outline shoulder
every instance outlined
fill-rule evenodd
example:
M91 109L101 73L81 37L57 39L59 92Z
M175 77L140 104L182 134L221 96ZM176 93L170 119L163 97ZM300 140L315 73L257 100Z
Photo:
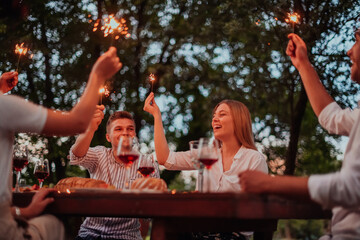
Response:
M235 156L250 158L255 160L256 158L259 161L266 161L266 159L265 155L260 152L256 150L243 147L241 147L238 152Z

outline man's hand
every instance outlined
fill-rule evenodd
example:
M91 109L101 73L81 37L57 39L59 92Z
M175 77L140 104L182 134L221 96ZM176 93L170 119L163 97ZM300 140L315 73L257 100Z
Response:
M11 90L17 85L18 81L18 73L16 72L6 72L2 74L0 78L0 90L4 93L6 93Z
M239 175L239 181L241 188L242 192L257 193L265 193L267 189L267 186L271 183L272 179L272 177L267 174L263 173L263 172L251 170L246 170L248 171L241 172Z
M305 64L310 64L307 54L307 48L305 42L297 35L292 33L288 35L289 41L287 46L286 53L290 57L293 64L298 70L300 70L299 68Z
M161 113L160 110L155 101L154 97L154 93L152 91L146 99L144 105L143 110L149 113L155 117L162 114Z
M50 192L54 192L56 190L52 189L41 188L33 197L31 202L29 206L21 209L21 214L24 218L29 219L30 219L39 215L43 212L46 206L54 201L54 198L48 198L47 196Z
M97 105L96 108L94 115L89 125L88 130L89 131L93 132L97 131L98 127L102 121L104 117L104 113L103 112L105 108L104 105Z

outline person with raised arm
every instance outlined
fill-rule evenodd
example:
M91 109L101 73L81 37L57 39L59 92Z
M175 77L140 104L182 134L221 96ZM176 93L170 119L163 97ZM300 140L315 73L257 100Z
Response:
M0 239L45 239L49 240L56 239L64 239L64 228L62 223L55 217L51 215L40 215L47 205L54 199L46 197L52 190L43 189L35 194L29 206L24 208L20 208L12 205L12 194L11 190L12 186L12 157L14 138L15 133L20 133L20 132L62 136L73 135L85 131L93 115L98 98L98 90L104 84L105 80L110 78L120 69L122 65L116 54L116 48L111 47L108 51L98 58L91 71L87 85L83 94L79 102L68 112L56 111L34 104L19 97L11 95L3 95L4 91L10 90L17 83L17 73L9 73L13 75L2 75L0 83L1 87L0 94L0 144L1 148L0 157ZM4 79L6 83L4 88L3 83ZM10 86L6 84L11 82Z
M104 105L98 105L92 120L84 134L79 135L70 150L70 164L82 166L88 170L91 178L104 181L114 186L118 189L123 189L131 182L140 177L136 162L130 166L126 166L120 159L117 153L120 138L125 137L136 137L136 131L134 118L128 111L117 111L110 115L106 124L106 140L111 143L111 148L99 145L100 146L90 147L93 137L104 117ZM87 217L80 227L76 240L105 239L115 239L138 240L142 239L142 229L144 235L147 233L148 221L141 221L136 218L92 217ZM151 177L159 178L158 168L155 168L155 172L151 174ZM130 179L127 179L127 172L128 170Z
M279 194L285 196L312 200L320 204L325 208L332 209L333 214L331 232L320 239L360 239L360 136L360 109L342 109L327 92L320 80L318 75L308 59L306 44L297 34L290 34L286 54L290 56L292 63L296 67L300 74L313 110L318 117L320 123L329 133L348 136L349 140L346 149L342 166L338 172L307 177L279 176L272 177L256 171L243 171L239 176L241 188L243 192L258 193ZM347 53L352 63L351 70L351 79L357 83L360 83L360 30L355 30L355 43Z
M223 100L214 107L212 121L212 127L215 139L220 142L221 157L210 168L208 180L211 182L209 190L209 184L206 180L203 187L211 192L236 192L241 190L238 180L238 174L247 169L257 170L264 173L268 173L268 169L265 156L257 150L254 141L250 114L247 108L243 103L233 100ZM168 144L165 135L160 110L154 98L154 93L150 93L145 101L144 110L150 113L154 118L154 136L155 150L158 162L169 170L195 170L194 162L193 164L190 151L180 152L173 152L169 150ZM191 239L248 239L252 233L194 233Z

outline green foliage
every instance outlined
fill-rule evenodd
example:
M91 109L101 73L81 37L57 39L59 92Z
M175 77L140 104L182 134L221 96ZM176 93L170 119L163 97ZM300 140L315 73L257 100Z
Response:
M318 239L327 232L327 229L329 222L328 220L280 220L278 223L278 229L274 234L273 239L290 239L313 240Z
M356 22L358 1L294 1L293 5L286 1L249 1L212 0L188 1L179 0L169 1L151 0L147 1L69 0L35 1L21 1L14 5L2 1L0 8L1 71L15 70L17 58L13 51L15 44L24 41L34 54L34 58L21 57L19 84L13 92L34 102L56 109L69 110L78 100L83 90L91 68L98 56L110 46L110 38L104 38L100 31L92 32L93 23L88 22L109 13L121 13L127 22L131 36L128 40L122 38L114 43L124 67L107 85L111 92L110 97L102 99L106 107L106 118L115 110L127 110L135 115L137 131L143 142L152 143L153 119L142 110L144 100L150 89L148 78L150 71L158 77L154 87L158 102L161 107L167 139L178 150L188 150L188 141L211 135L211 121L212 109L219 101L228 98L245 102L252 114L256 141L270 160L285 159L286 173L300 175L333 171L339 168L340 164L337 160L338 151L333 143L337 136L331 136L319 127L317 120L310 107L298 74L285 53L287 35L293 28L284 22L288 12L295 10L302 16L301 22L295 26L295 31L301 35L307 44L310 58L326 88L342 106L354 106L354 93L359 89L349 82L349 62L344 45L352 39L352 24ZM85 173L68 166L68 151L74 141L73 137L65 138L46 138L47 153L43 155L55 164L56 173L48 180L54 182L61 178ZM104 120L93 140L92 145L103 144L109 146L104 137L106 132ZM169 184L178 172L164 172L163 176Z

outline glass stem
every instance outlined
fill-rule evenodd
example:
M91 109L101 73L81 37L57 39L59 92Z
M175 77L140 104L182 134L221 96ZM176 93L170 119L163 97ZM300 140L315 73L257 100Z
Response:
M126 169L126 176L125 189L130 189L130 185L129 187L130 183L130 180L129 177L130 179L129 172L130 174L129 170L130 172L130 167L127 166Z
M207 187L207 192L210 192L211 190L211 186L210 171L209 173L210 169L208 168L207 167L206 172L207 178L206 176L207 180L207 185L206 183Z
M203 186L203 184L204 180L203 182L204 176L203 178L204 172L204 168L200 168L199 171L199 176L198 174L199 182L199 192L203 192L204 191Z
M43 181L39 181L39 186L41 189L43 185Z
M15 192L20 192L19 183L21 175L21 172L20 171L16 171L16 179Z

